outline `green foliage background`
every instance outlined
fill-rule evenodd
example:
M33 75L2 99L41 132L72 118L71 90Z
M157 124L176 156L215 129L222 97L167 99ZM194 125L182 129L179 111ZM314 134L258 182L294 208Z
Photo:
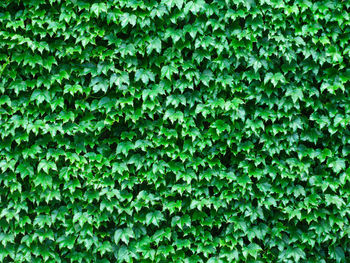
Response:
M332 0L311 1L307 0L193 0L144 0L93 1L73 0L28 1L4 0L0 3L0 186L0 262L330 262L346 262L350 257L349 191L350 122L349 69L350 1Z

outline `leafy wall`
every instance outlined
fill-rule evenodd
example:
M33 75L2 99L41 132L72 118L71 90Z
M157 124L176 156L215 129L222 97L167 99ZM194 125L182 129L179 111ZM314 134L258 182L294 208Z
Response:
M349 78L350 1L337 0L314 1L304 0L193 0L144 0L84 1L38 0L34 1L2 0L0 4L0 199L0 262L346 262L350 257L349 193L350 117Z

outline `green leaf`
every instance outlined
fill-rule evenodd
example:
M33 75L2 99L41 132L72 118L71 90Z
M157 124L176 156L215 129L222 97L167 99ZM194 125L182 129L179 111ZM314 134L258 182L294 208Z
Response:
M325 200L327 205L334 204L336 205L339 210L344 204L345 206L345 203L343 199L338 196L327 194L325 196Z
M154 211L156 212L151 212L147 213L146 218L146 224L148 225L152 224L158 226L159 226L159 223L165 220L164 216L163 215L160 211Z
M218 120L214 122L211 126L211 127L215 128L218 134L220 134L225 131L228 131L226 132L230 133L231 129L230 125L225 122L226 121L220 120Z
M45 159L43 159L43 161L42 159L38 165L38 171L39 173L42 169L45 173L48 173L49 171L49 169L53 169L53 170L57 171L57 167L55 163L47 160Z
M16 173L20 173L21 177L21 178L25 178L26 176L30 176L30 177L34 175L34 170L32 166L31 167L30 163L25 162L20 164L19 164L16 170Z
M160 53L162 48L161 40L158 38L157 38L150 40L150 41L147 47L147 53L149 54L154 50L156 50L157 53Z
M176 67L172 65L167 65L163 67L162 66L161 72L161 76L162 78L165 77L169 79L170 81L172 78L173 74L177 74L178 72L178 71L177 67Z
M100 16L98 15L103 12L107 12L107 7L105 3L96 3L92 4L90 11L91 10L94 14L95 12L96 16Z
M246 259L247 258L249 254L250 255L256 259L258 256L259 251L261 251L262 250L260 246L254 243L250 243L248 246L243 248L243 255Z
M340 247L336 247L334 251L335 251L335 257L337 262L346 262L345 254L343 249Z
M306 256L305 252L303 251L299 248L291 248L289 247L286 252L286 258L293 258L295 262L299 262L301 260L299 259L304 259Z
M121 240L126 244L128 245L129 241L130 238L134 238L134 233L132 229L130 228L126 228L122 229L118 229L115 231L114 238L116 244L118 245L119 241Z
M339 173L340 171L344 170L346 166L345 164L345 160L343 159L338 158L333 161L329 162L329 166L332 168L335 173Z
M150 80L153 81L155 80L155 76L151 71L142 69L140 69L136 71L135 76L135 80L138 81L141 79L144 84L148 84Z
M303 94L302 90L301 88L289 87L288 86L288 90L286 92L286 96L291 96L293 101L293 103L295 103L299 100L302 101L304 97Z
M135 26L136 25L137 17L136 15L127 13L124 12L121 16L120 19L122 27L124 27L128 25L129 24L133 26Z
M119 247L119 248L115 254L116 260L117 258L118 262L122 262L130 260L129 259L129 255L130 253L128 249L124 244L123 246Z
M0 106L3 106L1 105L6 104L11 107L11 100L9 96L5 95L4 95L0 97Z

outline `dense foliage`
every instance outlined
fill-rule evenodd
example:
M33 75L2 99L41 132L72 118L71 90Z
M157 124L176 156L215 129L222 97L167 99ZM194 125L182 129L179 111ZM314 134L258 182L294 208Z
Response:
M322 262L346 262L350 257L350 158L350 91L349 87L350 71L350 1L332 0L161 0L119 0L109 1L69 0L32 1L2 0L0 4L0 245L0 262Z

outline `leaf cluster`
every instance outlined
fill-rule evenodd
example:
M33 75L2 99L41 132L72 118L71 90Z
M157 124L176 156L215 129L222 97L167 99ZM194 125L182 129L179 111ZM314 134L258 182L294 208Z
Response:
M350 257L350 86L350 2L345 0L118 0L101 1L81 0L5 0L0 3L0 262L238 262L347 262Z

